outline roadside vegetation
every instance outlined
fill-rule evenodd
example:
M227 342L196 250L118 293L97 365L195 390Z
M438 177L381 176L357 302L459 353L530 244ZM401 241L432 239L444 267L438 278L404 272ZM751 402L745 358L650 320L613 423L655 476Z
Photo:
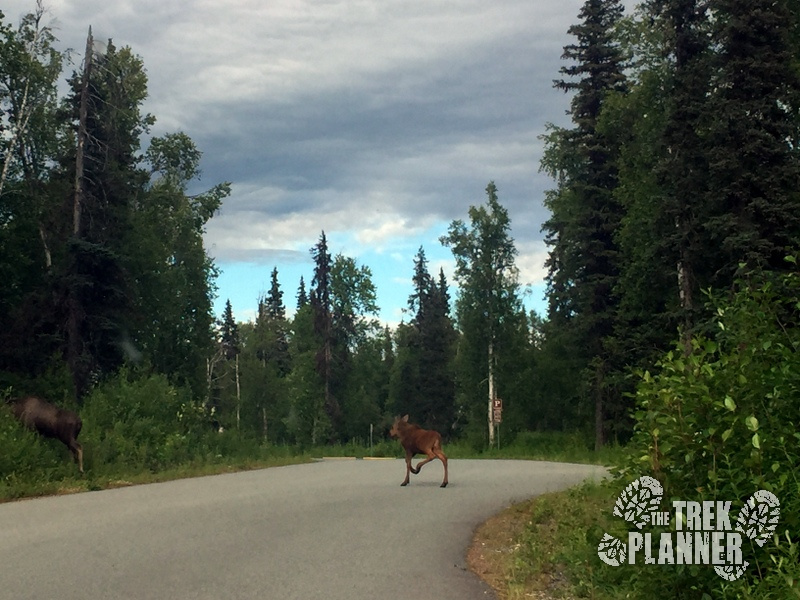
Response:
M547 315L526 310L509 213L493 180L487 183L485 203L467 206L438 242L453 250L452 282L441 268L431 274L424 247L407 261L412 290L403 321L392 328L380 323L371 268L330 248L324 230L310 250L310 277L291 283L295 301L287 303L277 267L264 272L265 289L253 321L236 321L230 301L218 319L213 312L217 268L204 247L203 230L233 189L225 181L195 195L202 154L183 131L147 138L156 116L143 113L148 73L134 50L107 43L98 51L89 37L84 63L70 74L41 2L15 26L0 14L0 397L34 394L81 414L86 477L79 477L64 448L22 429L0 404L0 500L307 461L321 455L400 456L400 446L385 440L393 416L408 414L420 426L442 432L448 456L597 462L614 467L610 482L546 496L512 510L514 530L491 565L494 583L509 598L541 593L590 598L748 598L762 600L800 597L800 268L800 7L789 0L643 0L627 16L620 0L587 0L579 12L556 87L569 93L571 124L546 128L541 168L555 183L542 199L551 216L545 223ZM667 501L732 502L734 512L759 489L780 500L780 517L772 534L741 548L748 567L729 581L706 565L607 565L597 555L604 533L622 540L630 524L611 514L622 489L645 475L659 484Z
M402 448L383 431L377 432L372 445L365 440L354 440L349 443L311 446L269 443L252 434L213 428L200 411L192 411L190 402L162 377L157 376L141 379L125 373L118 379L100 386L89 397L81 412L84 425L80 439L84 449L85 476L80 475L66 448L58 441L46 439L21 427L6 406L0 404L0 501L30 497L101 489L236 471L302 463L325 457L353 457L359 459L374 457L403 458ZM609 464L619 455L620 449L608 447L598 454L593 450L590 439L578 433L521 433L507 448L479 449L463 441L446 444L445 450L449 458L524 459ZM121 396L125 397L126 412L119 410Z
M741 290L728 300L713 298L716 317L708 334L692 336L692 352L686 355L680 346L665 355L653 371L639 373L635 436L616 457L611 477L602 484L589 484L564 492L542 496L508 510L507 518L514 516L516 526L498 551L503 560L494 563L493 582L503 598L525 598L538 591L555 598L650 599L655 590L667 590L671 599L749 598L758 600L800 598L800 462L797 401L800 396L800 273L758 277L741 283ZM633 526L612 514L614 505L626 485L644 474L656 478L664 487L663 511L671 512L670 500L730 500L732 523L756 490L768 490L780 500L780 519L762 547L745 537L742 546L743 559L749 563L740 579L724 581L709 564L677 565L645 564L642 555L633 563L612 567L598 559L598 546L605 532L625 542ZM477 545L491 538L491 531L478 532ZM675 532L674 520L665 531Z

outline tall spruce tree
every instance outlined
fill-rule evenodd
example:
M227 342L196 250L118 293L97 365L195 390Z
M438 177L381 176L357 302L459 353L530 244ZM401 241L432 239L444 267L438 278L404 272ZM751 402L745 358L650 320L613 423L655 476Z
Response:
M618 276L614 285L613 333L602 340L603 361L594 364L605 367L601 384L604 390L603 427L605 437L625 441L631 434L634 379L629 375L633 368L651 368L654 361L672 343L677 330L680 311L677 289L676 266L678 262L675 218L663 187L664 138L671 105L664 90L671 88L673 56L665 52L668 36L663 27L654 27L655 18L640 7L632 17L622 19L617 31L625 56L631 56L626 89L607 94L596 126L615 149L616 186L612 192L621 212L614 239L617 249ZM568 377L585 366L585 355L573 348L575 342L558 330L552 321L544 323L546 334L541 352L537 353L540 379L548 397L556 399L576 394L576 387ZM585 402L572 404L579 410L564 414L567 427L586 424L592 407ZM589 399L596 380L584 376L578 389ZM556 411L548 410L548 421ZM590 377L594 370L584 371Z
M283 300L283 293L280 287L277 268L273 268L270 277L270 290L264 298L259 299L257 315L254 332L256 348L256 356L264 366L271 365L279 376L284 376L290 371L290 363L288 337L288 328Z
M404 345L395 364L398 371L394 383L405 388L393 390L398 401L394 407L397 414L412 414L415 421L425 427L432 428L445 433L451 430L455 416L455 384L453 367L454 347L456 336L454 327L449 315L449 297L446 279L441 271L437 282L430 274L424 249L420 247L414 260L413 291L407 302L413 318L399 339Z
M701 268L708 258L703 241L704 199L708 192L708 146L706 142L708 127L708 99L712 66L708 19L708 3L704 0L657 0L648 4L652 19L663 28L665 41L664 50L669 75L666 84L666 119L661 144L665 152L655 169L661 191L663 222L666 229L660 238L664 244L661 261L678 266L675 279L685 351L689 351L689 336L695 324L700 306Z
M332 293L331 286L331 273L333 260L328 249L326 234L323 230L318 243L310 250L314 261L314 272L309 300L313 315L314 330L318 345L316 356L316 371L322 381L324 397L323 406L334 436L339 429L339 424L341 417L341 410L333 389L333 352L334 342Z
M221 322L221 344L223 349L224 355L227 360L232 360L240 351L240 342L238 332L238 326L234 318L231 301L228 299L226 301Z
M704 225L710 248L720 248L704 262L705 282L716 287L727 287L732 283L741 263L749 270L758 268L781 269L787 267L783 257L800 241L800 162L798 116L800 112L800 73L797 68L798 57L792 43L793 20L787 0L714 0L713 37L718 54L713 93L710 103L709 195L706 203L711 209Z
M285 438L285 420L288 415L288 404L285 400L287 393L286 377L290 374L292 365L289 342L289 323L286 318L283 296L279 281L277 268L273 268L270 277L270 286L267 294L259 298L257 315L243 352L244 365L242 374L245 418L246 424L253 430L259 433L262 440Z
M613 335L617 305L615 290L619 274L619 251L615 238L622 216L622 209L613 194L617 184L616 148L597 126L607 96L611 91L625 91L624 57L614 36L615 27L623 15L624 7L618 0L587 0L579 13L580 22L567 31L578 39L576 43L565 46L563 58L573 62L560 70L568 78L555 81L555 87L574 93L570 111L574 127L567 130L550 126L542 168L557 180L558 187L547 195L545 203L553 215L543 226L550 251L547 267L549 317L557 334L569 338L569 345L582 354L580 361L586 369L584 395L589 397L594 406L596 443L598 447L604 443L608 403L619 403L618 395L607 385L606 375L610 368L605 350L606 341Z
M308 301L296 311L291 322L291 333L289 342L292 370L287 376L287 396L290 407L284 420L289 437L295 444L315 444L328 441L330 434L330 424L326 415L324 403L325 397L323 382L317 370L317 359L319 347L319 339L315 331L314 309Z
M304 278L301 276L296 297L296 306L297 310L299 310L306 306L309 302L309 300L306 289Z
M241 405L241 394L239 374L239 359L242 349L242 345L239 333L239 326L235 320L230 300L227 299L222 316L219 322L219 351L221 359L221 372L214 380L214 387L210 392L210 405L218 425L227 428L240 428Z

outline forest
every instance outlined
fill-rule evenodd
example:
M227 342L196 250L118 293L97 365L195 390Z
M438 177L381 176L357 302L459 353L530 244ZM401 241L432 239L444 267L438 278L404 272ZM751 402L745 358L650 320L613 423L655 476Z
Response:
M142 112L147 93L146 67L132 49L87 40L85 60L68 78L69 92L60 98L58 83L65 60L40 7L17 26L3 23L2 69L3 137L0 200L3 283L0 293L0 386L7 395L34 393L91 414L101 390L158 380L212 431L235 431L266 443L308 446L367 440L371 428L384 438L392 415L409 412L422 425L440 429L448 439L464 436L474 426L475 445L484 446L486 392L480 390L492 364L492 377L502 382L501 393L522 398L531 390L534 315L526 314L521 302L509 216L499 201L494 183L487 184L487 205L471 209L468 223L453 222L443 243L451 246L458 263L459 299L451 299L444 273L430 273L424 248L420 248L407 274L414 280L414 293L408 300L409 320L392 331L378 324L375 289L369 268L352 257L331 254L324 231L310 253L314 266L312 281L300 281L287 295L274 269L254 322L234 323L230 304L218 321L213 314L216 269L203 244L203 230L230 192L230 182L221 182L199 195L186 192L199 175L202 153L185 132L148 136L156 117ZM505 422L509 434L535 427L535 405L509 401ZM122 406L105 406L103 410L125 412ZM488 339L497 349L489 361Z
M371 269L356 258L331 253L324 230L312 249L313 279L286 284L274 268L254 322L235 322L230 302L219 321L213 314L216 269L203 244L203 230L232 189L226 181L198 194L187 193L199 174L202 153L184 131L149 138L155 116L141 112L147 93L147 71L133 49L108 43L100 53L89 38L83 63L70 74L40 6L16 25L0 19L0 387L2 395L37 394L82 413L88 470L116 464L155 470L230 448L306 448L383 439L394 415L406 415L479 453L497 443L490 402L501 397L503 444L524 444L536 431L575 434L588 449L624 445L626 459L616 469L624 481L646 474L661 480L667 497L743 499L761 487L781 498L781 523L772 544L753 550L757 564L735 590L781 590L786 581L799 581L800 497L797 426L800 421L800 284L797 266L800 231L800 5L786 0L645 0L627 14L619 0L585 0L573 26L554 85L568 95L570 126L547 125L541 168L554 182L543 201L551 215L541 228L548 246L546 316L524 310L509 215L493 182L487 182L485 204L474 206L441 237L455 258L455 295L443 272L431 273L423 247L408 267L414 290L408 301L408 321L392 329L379 324ZM0 478L5 486L53 468L55 451L28 438L0 411ZM689 569L640 575L649 584L661 577L682 594L718 588L716 577ZM60 94L59 79L67 76L68 92Z

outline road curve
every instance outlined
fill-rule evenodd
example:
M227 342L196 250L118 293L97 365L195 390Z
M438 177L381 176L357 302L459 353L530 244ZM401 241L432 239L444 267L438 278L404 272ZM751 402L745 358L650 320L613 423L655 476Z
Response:
M602 477L603 469L595 466L528 461L450 460L450 486L441 490L442 467L438 460L426 466L408 487L399 487L406 468L401 460L328 460L315 463L0 504L0 597L14 600L52 598L61 600L164 599L354 600L372 598L407 600L465 600L494 597L493 592L466 568L465 554L476 526L508 505L542 493L569 487L588 477Z

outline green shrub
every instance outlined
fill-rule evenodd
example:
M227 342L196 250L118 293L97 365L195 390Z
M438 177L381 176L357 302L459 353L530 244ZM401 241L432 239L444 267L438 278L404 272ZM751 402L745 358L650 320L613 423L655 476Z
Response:
M84 424L82 437L87 468L95 470L108 471L121 468L147 469L155 472L181 463L196 455L203 446L202 439L212 430L203 410L193 402L187 390L175 387L162 375L152 375L136 378L125 371L98 387L87 399L81 413Z
M638 571L638 585L652 589L652 577L671 577L670 587L681 597L697 597L701 591L715 597L782 598L797 597L800 574L797 545L800 540L800 458L798 425L800 420L800 281L797 272L788 274L755 276L727 302L716 299L715 335L692 339L692 352L687 355L680 349L670 353L659 363L657 374L644 373L637 393L636 432L630 447L630 459L622 474L627 481L644 474L656 477L664 485L664 498L733 501L732 515L736 514L745 500L760 488L774 493L781 503L780 521L774 539L761 548L753 544L743 544L744 558L751 564L741 579L729 583L716 576L711 568L662 568Z
M66 471L65 464L72 467L68 450L58 441L45 439L33 432L23 427L12 414L7 406L0 404L0 480L7 482L29 479L33 473L43 474L49 479Z
M402 447L398 441L390 440L385 440L375 443L371 449L371 456L376 457L396 457L398 458L404 456L404 453ZM369 450L367 450L367 454L369 454Z

